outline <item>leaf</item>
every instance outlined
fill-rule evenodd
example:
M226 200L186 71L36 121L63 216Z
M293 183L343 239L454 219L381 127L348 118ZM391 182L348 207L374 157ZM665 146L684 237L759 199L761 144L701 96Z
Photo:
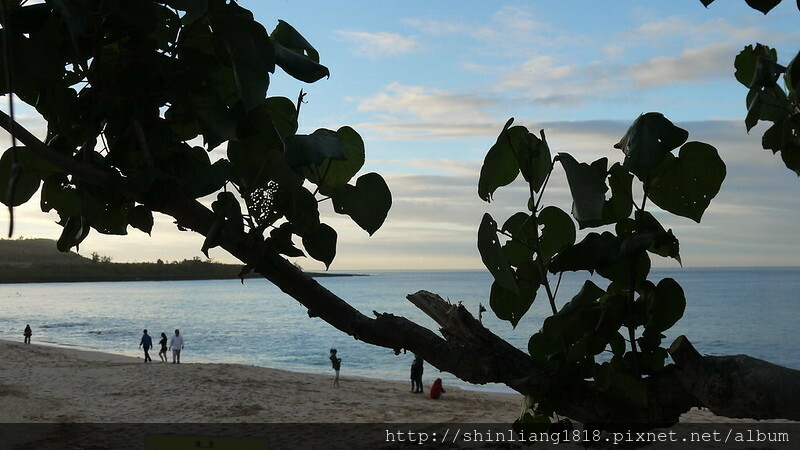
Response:
M478 249L483 263L493 276L498 286L513 294L519 295L520 291L516 281L515 275L500 245L497 235L498 226L492 217L487 213L484 215L478 231Z
M128 221L130 225L150 235L154 224L154 220L151 210L142 205L138 205L128 211Z
M528 131L522 127L509 128L513 122L514 118L510 118L504 126L494 145L488 151L480 172L478 187L478 194L481 199L487 202L491 202L493 194L497 188L510 184L519 175L519 165L513 147L513 141Z
M287 188L280 187L274 201L275 209L287 219L295 228L295 233L302 236L306 232L320 223L319 216L319 212L317 200L312 193L302 186Z
M645 325L645 329L652 333L665 331L672 327L683 315L686 307L686 300L684 292L681 286L673 278L665 278L658 283L653 297L647 312L648 316L648 320Z
M517 272L520 281L514 285L518 285L519 294L512 292L500 285L497 281L493 282L490 292L490 306L495 314L499 319L509 321L514 328L527 312L535 299L536 293L541 283L541 277L537 268L531 263L521 268Z
M615 163L609 171L608 182L611 188L612 196L603 203L601 218L597 220L584 220L579 222L580 228L595 227L616 223L624 219L629 217L633 208L633 201L632 186L633 176L618 163Z
M758 59L757 53L752 45L748 45L737 55L734 61L735 72L734 74L736 79L744 86L750 88L752 84L756 71L756 67Z
M620 240L613 234L609 232L604 232L600 234L592 232L588 234L582 241L578 243L565 248L556 255L551 262L548 269L552 273L585 270L593 272L600 268L607 267L612 264L619 258L620 250Z
M304 56L317 63L320 61L319 54L315 48L293 27L283 20L279 20L278 24L270 35L272 40L278 42L284 47L300 55Z
M372 235L382 226L392 205L392 198L391 193L383 177L376 173L369 173L358 177L355 186L346 185L336 189L331 195L335 211L340 214L346 214L363 229Z
M651 112L640 115L629 128L621 140L614 147L622 150L626 154L623 163L623 167L638 177L642 181L646 180L652 169L658 166L672 150L685 143L688 138L688 131L676 126L660 113Z
M765 15L783 0L745 0L748 5L753 8L761 12Z
M286 151L286 159L288 164L295 169L305 166L320 165L327 159L341 160L345 159L345 150L344 145L337 137L335 131L324 129L319 129L308 135L296 135L291 138L287 144Z
M525 179L530 185L533 191L538 193L546 180L552 169L552 161L549 147L545 139L545 135L544 130L540 130L541 139L531 133L527 133L521 136L515 141L517 145L514 146L519 166L520 171Z
M277 253L290 257L301 257L305 256L302 250L297 248L292 241L292 239L294 228L291 223L286 222L271 231L270 237L265 240Z
M36 169L36 156L30 150L25 147L16 147L17 166L14 165L14 150L10 148L4 152L0 158L0 201L7 206L15 207L26 203L38 190L41 182L39 173ZM13 191L13 199L11 196Z
M117 235L127 235L127 229L129 221L128 216L128 212L133 202L118 202L110 204L99 204L88 212L87 218L91 226L96 230L102 234Z
M607 158L601 158L590 165L585 163L578 163L569 153L559 153L556 158L562 165L566 173L573 200L572 216L580 222L598 220L602 217L602 212L605 199L605 193L608 189L605 183Z
M203 17L207 14L209 7L209 0L164 0L164 3L173 8L184 11L186 13L182 16L181 20L184 25L190 25Z
M792 105L789 101L783 89L776 85L762 90L751 89L748 98L748 112L745 121L748 133L756 124L759 120L763 120L775 122L780 122L786 119L792 112Z
M690 142L681 147L678 158L671 155L653 173L647 187L648 196L659 207L674 214L689 218L699 223L704 212L719 191L726 174L726 166L713 146L699 142Z
M310 256L315 259L324 263L327 270L336 256L337 233L333 228L321 222L320 224L305 233L302 237L303 245Z
M274 71L275 55L267 50L272 48L266 31L259 23L255 22L252 13L233 2L211 9L209 13L209 19L215 35L224 41L224 48L230 58L231 67L235 75L236 88L245 110L251 110L261 105L265 98L269 83L269 72Z
M284 47L278 43L273 42L276 64L282 68L289 75L301 81L312 83L331 75L328 68L310 59L296 53Z
M790 94L792 94L800 90L800 51L789 64L786 69L785 76L785 82ZM800 8L800 3L798 3L798 7Z
M576 235L575 225L569 215L559 208L553 206L549 206L542 209L538 216L539 224L543 227L541 233L539 244L539 249L542 261L545 265L549 263L550 259L564 248L575 243Z
M350 127L345 126L335 132L321 128L310 135L297 135L290 139L287 145L286 154L287 162L310 181L318 185L324 185L335 187L346 185L363 166L365 158L364 142L358 133Z
M88 234L90 230L90 227L84 218L79 216L72 216L67 219L63 227L62 232L57 242L57 249L62 252L68 252L73 247L78 247Z

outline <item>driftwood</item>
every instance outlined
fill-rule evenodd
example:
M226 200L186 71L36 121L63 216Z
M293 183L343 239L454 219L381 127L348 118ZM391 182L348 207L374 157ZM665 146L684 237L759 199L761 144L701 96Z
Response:
M374 318L368 317L322 286L280 255L259 235L248 235L245 239L233 241L222 238L219 245L307 308L310 317L318 317L341 331L367 343L388 348L398 353L405 349L420 355L430 364L471 383L502 383L533 398L545 392L558 394L560 401L556 409L558 413L582 422L609 422L675 424L682 413L694 406L706 407L716 413L734 417L800 419L800 372L743 356L725 357L700 356L683 337L671 349L676 366L648 379L648 408L632 408L599 391L591 381L566 387L546 371L536 365L532 358L486 329L462 305L454 305L429 292L421 291L409 296L409 300L435 320L441 328L440 335L405 318L386 313L376 313ZM4 113L0 111L0 126L9 131L13 128L19 141L39 156L71 174L76 181L97 186L118 186L131 199L175 219L178 226L208 236L215 219L213 212L196 200L185 196L169 186L156 186L154 191L168 194L143 193L125 189L126 181L122 176L86 162L78 161L51 149Z

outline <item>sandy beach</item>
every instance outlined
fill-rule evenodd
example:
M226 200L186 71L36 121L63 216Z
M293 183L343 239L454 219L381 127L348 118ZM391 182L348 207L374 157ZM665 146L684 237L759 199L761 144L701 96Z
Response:
M0 375L0 422L38 424L255 424L362 424L366 423L489 424L512 423L519 411L521 395L490 393L449 388L443 400L432 400L426 394L412 394L408 383L342 376L339 388L332 386L332 375L298 373L246 365L195 363L171 364L158 361L144 364L143 359L97 352L0 340L0 351L5 356ZM705 411L694 410L682 416L682 422L701 423L729 423L738 421L718 417ZM432 380L425 378L426 389Z
M366 422L472 422L495 423L513 421L519 409L521 396L468 391L456 388L449 389L443 400L436 401L423 394L412 394L408 383L342 376L339 387L332 386L333 372L329 375L298 373L259 367L233 364L161 363L153 351L154 362L145 364L142 359L104 353L0 340L0 351L5 357L0 379L0 422L87 422L98 423L149 422L153 423L180 422L270 422L292 423L339 422L361 423ZM210 409L197 405L214 405ZM426 388L432 380L425 379Z

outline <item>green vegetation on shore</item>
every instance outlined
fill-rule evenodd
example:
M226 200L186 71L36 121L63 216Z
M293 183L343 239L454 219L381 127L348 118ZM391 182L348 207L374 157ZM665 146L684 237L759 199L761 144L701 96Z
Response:
M0 240L0 283L74 282L119 281L155 281L178 280L238 279L242 266L233 264L225 264L199 259L167 262L119 263L111 262L111 258L94 253L88 258L73 252L62 253L57 250L55 241L48 239L18 239L14 240ZM336 276L339 274L313 273L312 276ZM256 277L259 275L250 273L247 277Z

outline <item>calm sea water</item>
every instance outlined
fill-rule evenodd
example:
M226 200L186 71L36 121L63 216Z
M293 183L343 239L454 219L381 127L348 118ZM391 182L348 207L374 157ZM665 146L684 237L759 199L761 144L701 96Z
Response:
M174 329L179 327L186 340L183 362L226 362L277 368L307 373L332 373L327 352L335 347L343 361L341 374L407 381L412 354L394 355L392 351L358 342L318 319L309 319L303 307L264 280L203 281L27 284L0 285L0 339L22 340L22 331L28 322L34 328L33 341L142 357L138 347L142 328L147 328L156 343L161 332L171 336ZM655 269L650 279L675 278L685 289L688 306L684 317L670 332L668 342L685 333L701 353L720 355L743 353L800 370L797 333L800 316L800 268L727 268L723 269ZM370 272L369 276L320 278L321 283L370 317L373 310L403 315L436 331L435 323L411 305L404 297L423 288L456 302L461 302L477 315L479 302L486 305L492 277L485 271L457 271L403 272ZM484 314L484 325L524 350L530 335L537 330L549 310L546 300L540 297L516 329L494 317L491 311ZM446 384L478 389L503 390L502 386L473 387L426 365L425 382L441 376ZM562 280L559 304L568 301L579 289L584 279L575 274Z

